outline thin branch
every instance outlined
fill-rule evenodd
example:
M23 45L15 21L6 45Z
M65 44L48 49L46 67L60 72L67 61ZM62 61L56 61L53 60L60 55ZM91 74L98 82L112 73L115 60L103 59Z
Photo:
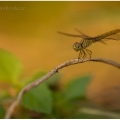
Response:
M76 59L69 60L59 65L55 68L49 72L41 78L31 83L30 83L21 89L21 90L18 95L16 99L10 106L6 112L6 114L4 118L8 119L11 118L13 112L15 108L20 102L24 93L33 88L39 85L44 81L49 78L53 75L58 72L58 70L68 66L81 63L89 61L98 62L106 63L107 64L111 65L120 69L120 64L114 61L108 59L98 58L93 58L91 59L85 59L81 61L82 60L78 59L80 60Z
M120 119L120 114L119 114L112 112L98 109L94 108L85 108L87 107L79 109L78 113L79 111L81 114L81 112L86 114L99 115L97 116L107 117L111 119Z

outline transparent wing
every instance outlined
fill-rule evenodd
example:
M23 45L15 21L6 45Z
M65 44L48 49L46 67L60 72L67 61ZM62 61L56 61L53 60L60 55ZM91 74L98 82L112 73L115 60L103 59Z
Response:
M120 34L115 34L117 35L112 35L103 39L102 39L99 41L97 42L100 42L104 44L106 44L105 41L110 40L120 40Z
M83 35L77 35L66 33L58 31L58 33L64 35L74 37L79 37L83 38Z
M83 33L80 31L77 30L79 29L76 29L77 31L81 33L82 35L77 35L66 33L58 31L58 33L64 35L74 37L78 37L85 38L87 37L92 38L84 34L83 36ZM101 43L106 44L105 42L101 40L102 41L98 41ZM89 40L89 39L88 38L88 40Z
M91 37L86 35L76 28L74 29L82 35L77 35L66 33L58 31L59 34L62 34L68 36L77 37L86 38Z
M94 39L96 42L100 40L106 39L110 40L108 39L115 40L119 40L120 39L119 35L120 36L118 33L120 33L120 29L116 29L111 31L95 36Z
M112 35L108 37L103 39L104 41L104 39L109 40L120 40L120 34L115 34L117 35Z
M87 35L82 32L76 28L74 29L81 34L83 35L81 36L87 37L91 37Z
M106 44L102 39L101 41L97 41L104 44Z

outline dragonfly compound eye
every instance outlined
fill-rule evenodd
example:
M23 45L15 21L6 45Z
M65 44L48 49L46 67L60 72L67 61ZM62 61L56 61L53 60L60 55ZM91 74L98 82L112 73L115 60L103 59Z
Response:
M73 44L73 48L75 51L79 51L81 48L81 47L80 43L76 42Z

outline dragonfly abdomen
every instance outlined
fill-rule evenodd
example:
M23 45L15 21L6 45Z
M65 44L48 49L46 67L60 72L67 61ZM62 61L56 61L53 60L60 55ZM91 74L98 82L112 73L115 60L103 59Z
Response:
M120 32L120 29L117 29L112 31L99 35L94 37L94 42L96 42L100 40L108 37L109 36L116 34Z

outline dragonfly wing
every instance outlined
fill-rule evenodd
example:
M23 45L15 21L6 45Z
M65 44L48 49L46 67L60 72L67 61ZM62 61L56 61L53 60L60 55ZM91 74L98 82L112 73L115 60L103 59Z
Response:
M102 40L100 41L98 41L106 45L106 43Z
M100 42L104 44L107 44L103 41L110 40L120 40L120 34L115 34L117 35L112 35L103 39L98 42Z
M106 38L107 39L116 40L120 40L120 34L115 34L117 35L112 35Z
M74 37L81 37L82 39L83 35L77 35L66 33L58 31L58 33L64 35Z
M120 34L115 34L117 35L110 35L110 36L100 40L97 42L100 42L104 44L107 44L103 41L110 40L120 40Z
M58 31L59 34L62 34L67 36L78 37L85 38L89 38L91 37L86 35L76 28L74 29L82 35L77 35L66 33Z
M81 36L87 37L91 37L87 35L86 35L76 28L74 29L81 34L83 35Z

